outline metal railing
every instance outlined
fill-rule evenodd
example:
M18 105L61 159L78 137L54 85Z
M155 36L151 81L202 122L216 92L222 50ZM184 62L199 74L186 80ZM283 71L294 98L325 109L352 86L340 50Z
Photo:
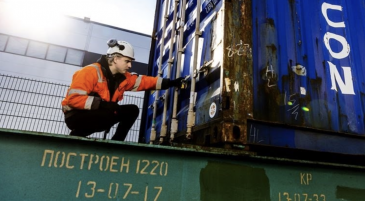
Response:
M62 84L31 79L0 74L0 128L46 133L67 135L71 132L64 123L64 115L61 109L61 103L66 93L69 86ZM140 115L132 127L127 136L126 141L138 142L141 118ZM142 111L143 103L143 96L133 96L129 94L125 94L123 99L120 104L136 104ZM100 132L88 136L91 138L103 138L104 133ZM114 125L106 138L109 139L114 135L117 125Z

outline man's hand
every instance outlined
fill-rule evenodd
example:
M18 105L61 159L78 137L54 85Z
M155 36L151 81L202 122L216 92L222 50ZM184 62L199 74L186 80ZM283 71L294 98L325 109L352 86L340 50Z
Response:
M172 80L164 78L162 82L161 89L165 90L166 89L173 87L175 87L179 89L181 89L183 84L183 82L181 82L185 79L183 77L179 77L181 78L178 78L174 80Z
M178 78L174 80L170 80L169 85L169 87L175 87L179 89L181 88L183 83L182 84L182 80L184 80L184 79L183 77L179 77L181 78Z

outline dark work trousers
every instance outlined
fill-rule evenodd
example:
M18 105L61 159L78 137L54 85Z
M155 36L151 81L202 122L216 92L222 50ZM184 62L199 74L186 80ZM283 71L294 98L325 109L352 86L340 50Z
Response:
M80 136L85 137L94 133L104 131L109 129L115 124L119 122L119 124L113 137L112 136L112 140L124 141L124 140L139 114L139 108L135 105L120 105L120 110L116 113L110 110L105 109L89 110L74 110L70 111L71 115L66 115L65 121L68 128L72 130L70 135L76 136Z

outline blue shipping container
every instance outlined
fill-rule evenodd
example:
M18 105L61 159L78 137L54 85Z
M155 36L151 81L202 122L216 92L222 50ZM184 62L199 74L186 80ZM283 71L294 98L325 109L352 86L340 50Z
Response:
M178 91L176 95L175 90L159 91L149 94L146 121L145 138L147 142L156 143L159 136L162 143L168 137L176 141L187 138L193 143L209 145L221 143L225 144L264 145L349 154L365 154L364 127L365 94L364 73L361 67L365 65L365 60L361 55L361 48L365 46L364 36L365 24L364 0L353 1L333 0L294 1L262 0L229 1L219 0L201 0L179 1L177 6L173 0L157 1L157 10L155 22L155 38L151 58L151 76L174 77L190 75L188 87ZM169 17L164 19L166 13Z

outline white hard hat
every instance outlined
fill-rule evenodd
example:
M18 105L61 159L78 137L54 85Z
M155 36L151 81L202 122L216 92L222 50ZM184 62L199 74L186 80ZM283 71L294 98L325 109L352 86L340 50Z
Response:
M107 55L111 55L117 53L123 55L123 56L131 58L133 60L135 60L134 55L134 50L132 46L132 45L125 41L117 41L116 39L112 39L108 41L107 42L107 43L109 47L107 51Z

